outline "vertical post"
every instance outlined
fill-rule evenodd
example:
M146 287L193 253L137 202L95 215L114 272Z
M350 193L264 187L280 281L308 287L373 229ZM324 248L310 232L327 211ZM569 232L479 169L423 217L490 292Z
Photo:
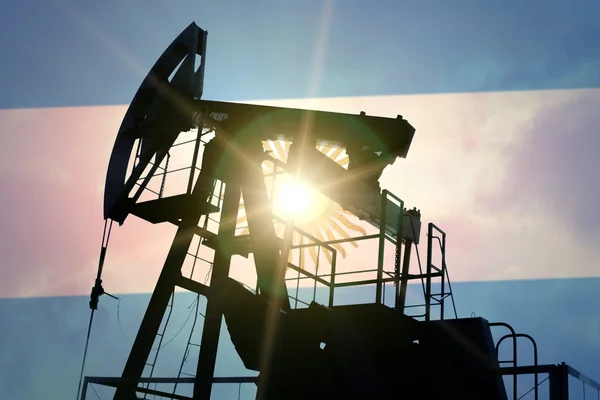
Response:
M297 273L296 285L296 289L294 297L294 308L295 310L298 306L299 293L299 289L301 274L299 270ZM302 251L303 250L300 250L299 255L299 260L298 264L300 268L301 268L303 262ZM304 236L300 234L300 242L299 244L301 249L304 242ZM318 275L318 269L317 267L316 275ZM288 257L289 259L289 254Z
M376 295L375 301L378 305L382 303L382 297L384 260L386 235L387 208L387 201L388 191L384 189L381 194L381 204L380 221L379 244L377 272Z
M330 281L329 302L329 307L333 307L334 303L335 278L336 273L336 269L337 251L333 248L332 255L332 259L331 272Z
M407 293L407 289L409 277L410 260L413 242L407 239L404 248L404 256L400 278L399 287L399 292L397 293L396 304L396 310L400 312L400 313L404 313ZM397 239L401 241L401 236Z
M566 363L562 363L554 367L554 368L550 373L549 379L550 393L549 400L568 400L568 373Z
M241 187L245 205L250 241L257 273L258 286L261 295L267 298L270 303L266 310L264 332L264 336L261 343L260 372L257 391L257 399L271 396L273 390L277 390L276 385L270 385L271 381L276 381L277 368L272 368L272 363L276 358L280 343L279 327L280 309L289 310L291 306L287 291L285 280L285 274L287 269L288 253L293 235L291 219L286 226L286 236L283 250L280 246L273 222L273 215L263 172L261 168L264 150L261 141L245 143L248 156L245 160Z
M405 211L403 207L401 207L401 211L398 215L398 218L396 226L397 231L396 235L395 252L394 275L394 285L395 289L394 294L394 309L402 313L403 311L403 306L399 307L400 290L401 283L400 285L402 265L401 267L402 260L401 253L403 235L403 230L402 225L404 217Z
M425 317L426 321L430 321L431 303L431 286L432 264L432 248L433 230L433 226L430 222L428 225L428 232L427 255L426 281L425 304L426 309L425 312Z
M284 232L283 244L283 248L281 251L281 264L278 269L277 273L281 274L282 279L277 279L275 282L280 285L282 284L285 285L285 278L288 266L289 257L293 243L294 229L295 219L294 215L289 215L286 224ZM275 293L282 293L282 288L277 288Z
M87 389L89 384L88 379L88 377L85 377L83 383L81 394L80 398L77 400L85 400L87 395Z
M222 299L217 297L222 291L223 283L228 279L231 261L231 245L234 239L237 218L241 196L241 188L232 183L226 183L222 211L217 238L217 247L215 253L210 284L211 291L207 299L207 306L201 341L200 350L196 374L197 380L194 386L193 399L209 399L211 394L213 377L214 373L223 314L222 307Z
M277 366L279 359L279 351L283 340L279 331L280 311L282 307L282 300L278 296L285 288L276 287L270 297L271 303L266 309L265 334L261 347L262 351L260 365L260 372L256 398L259 400L273 398L280 398L278 393L279 387L277 384L272 384L272 382L279 382L279 369ZM293 237L294 217L289 215L286 225L284 235L283 248L281 252L280 260L274 281L274 285L285 285L285 275L287 268L289 253L293 243Z
M446 271L445 250L446 246L445 245L446 237L445 233L442 233L441 244L442 248L441 249L441 284L440 282L441 289L440 294L441 292L440 303L440 320L444 320L445 308L444 303L445 305L445 287Z

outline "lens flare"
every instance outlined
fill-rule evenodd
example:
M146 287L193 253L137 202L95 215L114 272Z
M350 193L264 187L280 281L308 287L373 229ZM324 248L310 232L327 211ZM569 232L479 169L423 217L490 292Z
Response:
M357 234L365 235L367 231L362 227L352 222L352 214L342 209L339 205L306 184L296 180L291 175L279 173L275 178L276 167L270 162L263 162L263 168L267 189L271 196L273 213L284 220L292 217L296 226L321 241L331 241ZM265 148L275 159L286 162L289 151L290 143L276 140L263 142ZM348 163L348 158L341 147L321 145L316 148L346 169ZM312 267L306 264L307 259L312 259L313 265L316 265L319 252L316 247L303 248L296 251L302 254L298 262L299 268ZM356 241L347 243L335 243L331 245L342 257L346 257L346 246L358 247ZM248 234L247 220L242 202L238 223L243 226L241 234ZM275 230L278 237L283 238L285 230L285 223L275 222ZM293 244L300 245L302 239L299 234L294 233ZM331 252L323 251L324 256L331 265L332 260Z
M274 207L278 210L280 210L287 214L292 214L294 215L303 214L309 211L311 203L311 194L307 185L292 179L285 180L280 187L276 189L274 200Z
M306 184L288 175L278 177L273 197L273 210L275 214L284 218L293 217L297 223L308 223L316 220L323 215L326 210L328 202L326 198Z

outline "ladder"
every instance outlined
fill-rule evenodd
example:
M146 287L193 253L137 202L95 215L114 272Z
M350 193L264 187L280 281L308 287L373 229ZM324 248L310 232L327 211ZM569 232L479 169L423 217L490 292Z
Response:
M192 348L197 348L199 354L200 344L198 343L194 343L193 338L198 318L198 315L205 316L199 312L200 296L198 293L195 302L195 306L194 317L182 359L179 368L177 376L178 380L183 375L190 377L195 377L196 373L188 373L183 371L185 365L189 357ZM210 265L209 273L206 275L203 283L206 285L209 279L211 271L212 271L213 263L199 257L200 249L206 240L203 236L200 236L198 245L194 253L188 253L188 255L193 257L194 260L189 278L192 280L197 261L206 262ZM209 219L206 215L202 228L206 231L207 229ZM172 394L176 394L178 383L175 383L174 385Z
M158 358L170 319L173 311L175 292L173 289L170 300L167 306L168 311L163 325L161 330L157 333L156 338L158 338L158 344L151 362L146 361L145 366L150 368L149 378L152 378ZM168 173L168 169L170 157L170 153L167 153L164 167L158 166L158 169L162 169L162 173L154 175L162 175L160 190L157 194L159 199L163 197L166 181L166 177ZM147 389L150 387L150 383L141 385ZM144 394L143 399L147 399L148 394ZM156 383L153 388L156 389ZM139 147L138 152L139 154Z
M170 301L167 306L168 310L162 329L158 332L156 336L159 340L153 357L152 362L146 362L145 366L150 368L149 378L152 378L159 353L162 347L162 343L164 339L165 335L173 310L175 292L173 291ZM142 386L149 390L150 383L143 384ZM147 399L147 394L142 398ZM154 389L156 389L156 382L154 386Z
M156 336L158 343L151 361L145 363L145 367L150 369L148 377L152 379L160 351L163 346L163 342L174 307L175 290L173 290L170 300L167 306L168 310L164 320L162 327ZM195 305L194 317L184 354L178 373L177 378L180 378L183 374L193 378L196 375L183 372L183 367L189 355L190 349L194 347L200 348L200 345L192 342L192 339L199 313L200 296L198 293L196 299L190 307ZM210 265L209 271L205 278L203 283L206 284L210 276L212 269L212 262L202 259L199 255L201 247L205 244L207 238L199 233L199 241L194 253L187 252L187 255L193 257L193 263L188 278L192 281L196 266L197 261L209 263ZM203 216L203 222L198 232L203 233L208 236L208 226L209 216L207 214ZM162 198L165 184L164 177L166 176L168 165L168 157L167 157L160 193L158 198ZM211 193L213 194L217 184L214 180ZM150 389L150 383L145 383L141 386ZM175 394L177 387L177 383L174 383L173 394ZM147 400L149 395L145 393L143 399ZM156 390L156 382L153 389ZM220 198L223 193L219 193Z
M427 268L426 273L425 296L426 319L428 322L431 318L431 305L440 306L440 318L442 321L445 317L445 302L446 298L451 298L455 318L458 318L454 298L452 293L452 289L446 264L446 233L434 224L429 222L428 227ZM434 239L438 243L441 255L441 267L435 266L432 261L433 245ZM440 278L440 291L436 293L432 293L431 280L434 276Z

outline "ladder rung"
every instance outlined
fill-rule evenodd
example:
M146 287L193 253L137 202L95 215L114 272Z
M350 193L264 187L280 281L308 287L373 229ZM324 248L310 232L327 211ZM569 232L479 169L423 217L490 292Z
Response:
M189 347L190 346L200 347L200 344L192 343L188 343Z
M194 374L184 373L186 372L181 372L182 375L185 375L191 377L195 377L195 376Z

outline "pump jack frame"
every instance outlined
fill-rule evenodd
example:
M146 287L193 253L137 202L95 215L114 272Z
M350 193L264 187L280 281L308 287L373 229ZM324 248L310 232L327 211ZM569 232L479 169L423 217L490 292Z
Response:
M308 157L311 161L304 163L329 173L324 179L312 175L299 165L284 166L288 173L311 180L326 195L350 211L363 213L363 218L380 229L378 234L349 240L379 239L379 251L375 279L340 283L335 280L335 251L329 281L293 267L307 278L327 284L330 290L329 305L333 305L334 287L375 284L375 303L382 304L386 281L396 284L395 307L401 314L407 309L406 300L407 282L413 279L421 279L426 286L424 319L431 320L431 305L440 305L440 318L444 320L444 301L452 291L445 292L445 282L449 285L445 259L445 233L430 223L426 274L409 275L411 246L418 241L420 235L406 231L403 224L407 217L412 225L415 221L405 209L403 201L384 190L378 197L380 204L376 211L362 209L343 195L351 191L361 191L359 178L330 164L327 158L314 153L314 144L323 141L343 146L357 142L374 150L389 152L391 159L406 157L415 129L400 116L396 119L279 108L200 100L203 87L207 33L192 23L166 50L145 79L133 100L118 134L108 171L105 198L105 218L122 223L130 213L154 223L169 222L179 226L140 327L121 378L85 377L81 399L85 399L87 386L93 383L116 387L116 400L132 400L137 392L177 399L189 399L184 396L139 387L139 383L194 383L193 399L209 399L213 383L256 383L257 378L214 378L214 371L223 312L222 302L236 240L235 225L242 194L249 213L251 250L255 253L259 291L275 304L274 309L291 309L285 283L286 257L286 252L295 249L284 237L284 248L280 248L272 228L273 216L268 206L268 198L260 165L268 157L259 150L262 141L284 139L294 142L295 149L289 156ZM143 371L172 293L177 286L208 298L196 378L142 378ZM149 179L154 176L180 132L190 128L193 123L199 126L187 191L182 196L142 203L137 202ZM208 286L183 276L181 270L189 247L195 234L211 240L215 253L211 282ZM518 366L498 369L500 375L538 373L550 373L552 400L567 399L567 375L575 376L600 391L600 385L565 364L525 367ZM205 128L213 131L227 143L222 158L227 160L234 172L210 171L204 164L198 177L196 172L202 132ZM218 181L225 183L219 230L216 234L201 229L198 225L200 218L216 211L208 199L213 195L212 184ZM385 272L384 253L386 240L397 246L395 271ZM431 248L435 229L441 234L442 265L436 268L432 262ZM126 177L127 161L136 140L141 140L132 176ZM431 283L432 278L441 278L441 293L432 294ZM403 243L405 252L403 265L400 250ZM326 247L335 241L317 243ZM201 59L199 66L194 63L198 55ZM338 184L322 186L334 180ZM268 249L258 251L265 243ZM416 219L420 227L420 213Z

